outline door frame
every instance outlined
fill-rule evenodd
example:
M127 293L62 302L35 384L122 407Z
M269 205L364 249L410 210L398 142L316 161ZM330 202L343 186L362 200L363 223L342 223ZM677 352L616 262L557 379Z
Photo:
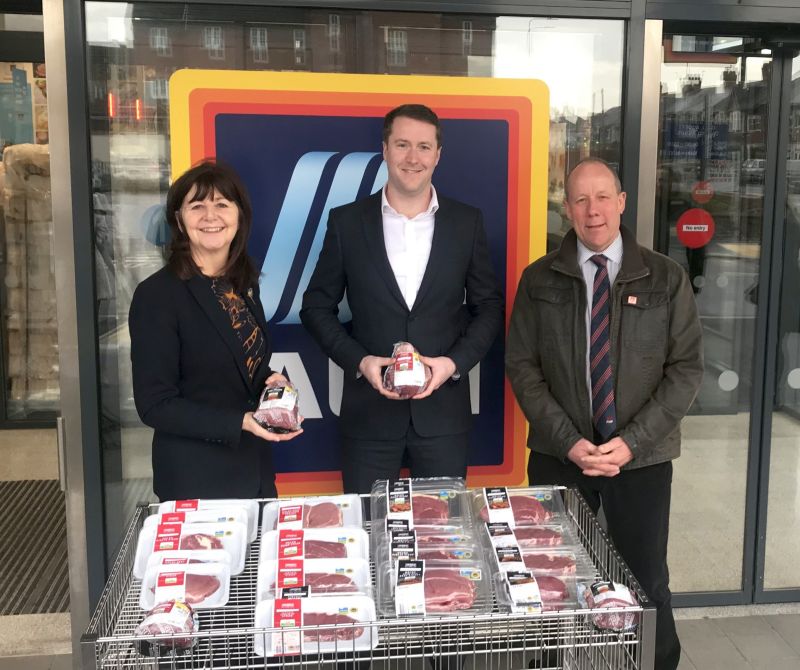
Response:
M774 392L779 313L775 293L780 288L783 266L782 245L785 227L784 207L786 202L785 173L789 131L788 111L791 79L791 50L781 46L772 46L768 122L765 144L767 161L764 178L765 187L759 264L758 310L754 330L753 380L745 480L746 484L743 531L741 586L739 590L694 592L672 594L675 607L720 606L799 601L800 589L763 590L772 421L771 399ZM772 26L745 24L715 24L691 22L665 21L663 34L707 35L770 38L773 34ZM665 223L660 223L655 232L656 245L663 251L668 232ZM785 37L785 26L780 26L781 35L774 35L776 41Z

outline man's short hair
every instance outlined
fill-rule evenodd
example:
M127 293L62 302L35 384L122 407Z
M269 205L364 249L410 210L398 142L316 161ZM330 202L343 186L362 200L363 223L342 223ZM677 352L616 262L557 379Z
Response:
M573 173L580 167L585 164L590 163L598 164L604 166L613 176L617 195L622 192L622 185L620 179L616 170L610 163L603 159L598 157L588 157L581 160L572 168L568 174L564 184L565 193L564 194L565 200L569 200L569 195L568 191L570 179Z
M404 104L389 111L384 117L383 132L383 143L387 144L391 133L394 120L398 117L404 117L431 124L435 127L437 146L440 147L442 143L441 138L441 127L439 119L435 112L427 106L420 104Z

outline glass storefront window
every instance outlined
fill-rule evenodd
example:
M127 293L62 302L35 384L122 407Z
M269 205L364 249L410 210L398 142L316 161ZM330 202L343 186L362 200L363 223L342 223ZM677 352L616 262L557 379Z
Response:
M3 393L5 420L53 420L59 404L59 370L52 228L46 68L44 63L0 62L0 249L2 253L2 282L0 292L2 315L0 322L5 387Z
M112 557L132 504L150 496L150 431L138 422L132 396L127 314L135 285L164 265L165 234L161 212L170 177L168 80L174 71L184 68L259 70L532 78L542 78L551 90L551 129L549 171L548 246L557 245L568 226L561 212L564 176L575 162L592 154L619 165L621 151L621 98L625 23L621 21L531 18L272 7L218 7L178 4L87 2L87 57L96 243L96 267L101 375L102 421L109 553Z

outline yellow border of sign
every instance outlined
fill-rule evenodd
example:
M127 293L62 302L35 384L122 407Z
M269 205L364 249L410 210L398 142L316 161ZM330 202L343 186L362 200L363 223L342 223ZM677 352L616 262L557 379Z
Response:
M349 93L380 94L407 94L409 101L425 102L425 95L456 95L479 99L484 98L487 108L502 108L502 97L526 98L530 102L531 122L530 221L540 225L531 225L528 255L530 261L542 255L546 247L546 224L549 135L549 91L543 81L531 79L509 79L395 75L378 75L249 71L201 70L185 69L176 71L170 78L170 131L172 151L172 175L179 175L191 166L190 131L190 95L193 90L202 89L249 91L279 90L285 91L339 93L345 96Z

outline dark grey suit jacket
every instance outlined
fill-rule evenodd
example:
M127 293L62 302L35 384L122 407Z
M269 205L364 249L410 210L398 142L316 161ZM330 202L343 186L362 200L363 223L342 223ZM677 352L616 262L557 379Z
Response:
M243 414L255 408L266 379L271 373L268 363L271 354L267 328L257 286L244 298L264 335L267 348L265 356L252 381L248 377L241 343L236 337L228 315L218 303L207 280L199 275L184 282L165 267L142 282L135 291L129 313L134 397L138 413L145 424L155 429L152 451L154 491L161 500L189 498L243 498L275 495L272 445L241 429Z
M409 310L397 284L385 248L381 211L381 192L331 211L319 260L303 298L302 322L326 354L345 371L340 421L343 436L361 439L398 439L406 434L410 418L418 434L427 437L467 432L472 424L467 374L486 354L503 324L503 299L490 261L481 212L471 206L440 196L429 260L414 305ZM380 396L363 378L356 377L359 363L365 355L391 356L394 342L409 341L425 356L448 356L454 361L463 380L448 382L426 399L397 401ZM345 293L353 316L351 327L346 329L338 320L338 306Z

